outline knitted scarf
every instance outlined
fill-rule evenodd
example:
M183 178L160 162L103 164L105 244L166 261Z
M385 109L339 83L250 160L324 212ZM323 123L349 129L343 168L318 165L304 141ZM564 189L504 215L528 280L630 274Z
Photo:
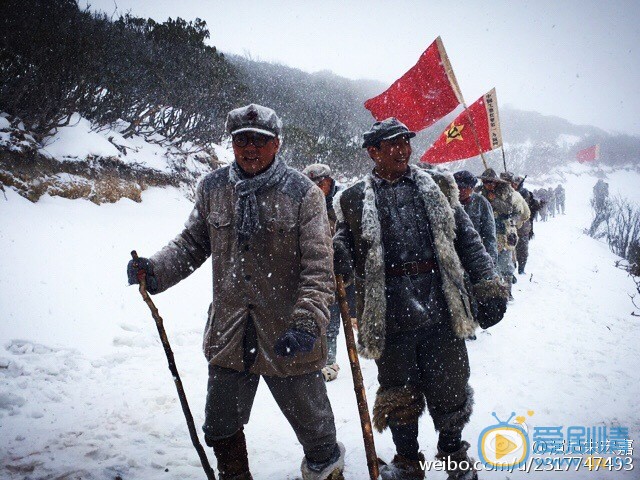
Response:
M229 170L229 181L233 184L238 197L235 210L236 218L236 226L239 242L247 241L260 227L260 222L258 206L256 195L260 193L268 190L280 182L284 175L287 167L284 162L276 158L267 170L253 177L247 177L235 161Z

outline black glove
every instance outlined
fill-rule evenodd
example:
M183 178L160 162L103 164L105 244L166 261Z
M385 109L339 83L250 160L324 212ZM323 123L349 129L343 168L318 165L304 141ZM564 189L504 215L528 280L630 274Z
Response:
M138 276L139 272L144 272L146 281L146 288L149 293L156 293L158 288L158 283L156 277L154 276L153 265L147 258L141 257L137 257L139 258L130 260L127 266L127 273L129 285L138 284L140 283Z
M534 232L532 229L529 234L529 240L533 239L534 237Z
M518 242L518 237L516 233L509 233L507 236L507 244L511 246L516 246Z
M291 328L284 333L276 342L274 348L275 353L279 356L286 357L293 356L297 353L307 353L312 351L316 340L316 336L310 333L297 329Z
M477 320L482 329L488 329L501 321L506 311L507 305L507 298L495 297L478 303L478 309Z

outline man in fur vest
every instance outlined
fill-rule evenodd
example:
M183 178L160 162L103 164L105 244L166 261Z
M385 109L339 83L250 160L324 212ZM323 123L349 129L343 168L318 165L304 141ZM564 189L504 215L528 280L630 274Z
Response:
M528 247L529 235L531 228L531 212L528 204L524 197L518 191L518 186L515 175L511 172L507 171L500 174L500 178L507 181L512 190L511 194L513 201L516 206L517 215L514 215L513 220L518 238L516 246L512 254L512 260L515 268L516 261L519 261L518 256L518 252L523 250L523 245L526 245L528 259ZM525 259L521 273L519 265L519 274L524 272ZM516 283L516 277L512 275L512 283Z
M382 479L423 479L425 473L420 464L424 457L418 446L418 419L427 406L439 435L437 458L460 461L468 458L469 443L462 441L462 431L472 414L473 392L468 383L470 374L465 339L473 334L477 325L472 313L464 279L465 269L469 274L480 306L477 319L486 328L502 319L506 306L506 292L494 271L494 266L470 220L459 202L457 185L449 173L424 170L408 165L411 152L410 138L416 135L394 117L375 124L364 136L363 146L375 164L374 171L336 198L337 231L334 237L335 274L347 275L355 271L357 316L359 325L358 348L362 356L376 360L380 385L374 405L374 426L380 431L390 428L397 452L391 464L381 467ZM476 479L476 471L457 468L449 471L449 479Z
M279 407L286 417L303 447L302 476L304 480L342 479L345 447L336 441L335 422L321 370L326 360L326 329L334 288L331 237L324 196L305 175L287 166L276 156L280 145L281 121L272 109L252 104L229 112L226 127L231 137L235 159L233 164L210 173L198 184L195 204L182 233L149 259L139 258L139 268L145 269L149 292L157 295L188 276L211 256L213 275L213 303L205 331L203 348L209 370L204 429L206 444L213 447L221 480L251 480L243 427L248 422L260 378L264 379ZM130 261L128 268L129 283L138 283L136 271Z

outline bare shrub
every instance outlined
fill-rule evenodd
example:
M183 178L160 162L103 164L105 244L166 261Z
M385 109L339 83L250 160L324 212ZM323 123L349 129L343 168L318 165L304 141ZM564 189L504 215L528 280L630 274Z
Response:
M626 199L619 197L615 197L611 202L610 213L607 218L606 223L606 237L612 251L617 255L631 261L631 253L637 251L640 240L640 208Z

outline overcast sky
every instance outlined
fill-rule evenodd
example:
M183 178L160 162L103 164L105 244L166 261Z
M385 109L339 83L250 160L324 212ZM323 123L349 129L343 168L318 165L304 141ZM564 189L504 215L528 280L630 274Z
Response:
M330 70L345 77L377 79L389 84L411 67L436 36L441 36L468 105L495 86L500 104L563 117L574 123L595 125L608 131L640 135L640 58L638 47L640 40L640 1L589 0L523 1L362 1L290 1L120 0L90 0L92 8L112 13L117 3L118 11L159 20L179 16L189 20L199 17L207 22L211 35L210 43L222 51L281 63L307 71Z

